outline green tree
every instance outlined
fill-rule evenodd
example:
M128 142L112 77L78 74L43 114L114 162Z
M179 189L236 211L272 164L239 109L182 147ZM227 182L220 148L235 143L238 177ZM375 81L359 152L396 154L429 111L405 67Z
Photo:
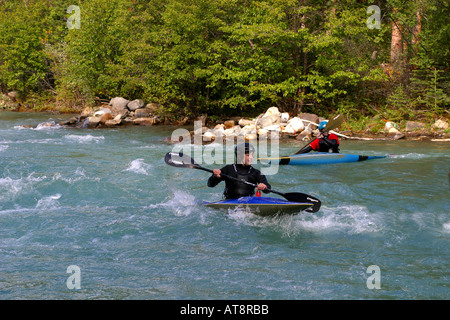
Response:
M126 10L124 1L114 0L109 1L101 0L93 0L80 2L81 16L81 24L79 29L75 28L69 30L65 40L59 72L58 87L60 98L69 100L80 99L87 104L92 104L98 99L109 98L118 94L123 83L117 72L120 58L122 56L123 28L118 22L120 13Z
M406 117L405 112L401 112L405 103L409 109L409 117L416 115L420 116L419 110L425 110L427 114L434 114L441 115L449 105L450 85L448 76L450 31L449 23L450 5L446 2L434 0L425 0L413 2L406 2L391 0L387 2L387 10L390 10L390 17L393 23L392 29L397 31L397 38L401 37L401 45L396 48L402 52L391 52L397 59L390 59L393 64L393 71L397 76L391 77L390 82L391 89L387 96L391 106L399 111L400 116ZM403 103L396 103L400 91Z
M44 46L50 36L51 30L48 26L48 20L44 18L47 13L42 1L38 1L29 3L26 1L14 1L12 2L2 3L0 14L0 80L2 87L11 90L16 90L23 96L32 91L45 88L45 79L49 69L44 51Z

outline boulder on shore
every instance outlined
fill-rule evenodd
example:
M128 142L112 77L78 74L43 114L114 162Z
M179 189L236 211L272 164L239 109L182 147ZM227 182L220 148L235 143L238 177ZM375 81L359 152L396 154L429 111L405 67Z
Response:
M108 120L112 120L113 119L111 113L103 113L100 118L100 123L104 125Z
M120 97L116 97L112 99L111 99L109 104L112 108L113 112L117 112L117 113L127 108L127 106L130 101L124 98Z
M142 118L136 118L132 120L133 124L138 125L146 126L150 126L156 123L154 118L144 117Z
M303 121L299 117L295 117L289 120L287 125L283 131L289 134L295 134L299 133L303 131L305 127Z
M114 119L110 119L106 121L105 120L105 125L108 126L114 126L121 125L122 123L122 118L121 114L118 114Z
M310 126L311 129L311 123L318 124L319 124L319 116L315 115L317 114L305 113L300 113L298 117L303 120L306 120L304 121L303 122L304 126L306 127ZM314 130L317 126L312 125L312 126Z
M91 116L87 118L87 120L84 125L88 128L94 128L98 126L101 120L101 117Z
M415 131L422 130L426 129L426 127L425 123L414 121L408 121L406 124L406 129L404 129L408 132L411 132Z
M116 97L111 99L109 103L98 107L88 107L84 108L80 115L69 120L59 123L63 125L85 128L95 128L104 126L109 127L125 124L144 125L155 125L161 123L161 118L158 114L158 112L162 111L161 105L154 103L144 104L144 101L140 99L136 99L132 101L126 99L122 97Z
M437 119L433 125L433 128L439 130L445 130L449 128L449 126L448 122L444 119Z
M136 110L144 107L144 101L141 99L135 99L127 104L127 108L131 111L135 111Z

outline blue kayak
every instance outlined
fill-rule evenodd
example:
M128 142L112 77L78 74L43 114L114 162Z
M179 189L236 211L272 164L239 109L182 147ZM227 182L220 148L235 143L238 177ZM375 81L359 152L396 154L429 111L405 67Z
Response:
M278 198L248 196L250 197L243 197L236 199L223 200L214 202L202 202L208 207L219 209L229 209L244 208L255 214L263 216L267 216L281 214L297 214L304 210L312 207L314 203L308 202L301 203L299 202L293 202Z
M314 153L299 154L285 157L271 158L261 158L258 160L269 160L269 163L284 165L303 165L326 164L342 163L351 162L358 162L368 160L386 158L386 156L367 156L351 154L336 153L320 152L312 152Z

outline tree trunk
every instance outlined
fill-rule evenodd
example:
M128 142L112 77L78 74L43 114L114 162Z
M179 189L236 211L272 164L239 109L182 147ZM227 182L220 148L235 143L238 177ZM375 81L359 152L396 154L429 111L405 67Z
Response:
M413 37L412 42L413 46L417 46L419 44L420 40L419 36L421 32L421 22L422 12L421 8L418 8L416 16L417 22L417 23L413 30ZM417 52L417 48L416 47L415 52Z
M391 56L391 62L393 65L397 65L401 60L403 56L403 48L404 50L402 35L399 24L397 22L393 22L392 24L391 45L390 58Z
M304 95L306 91L305 87L300 87L298 93L299 97L301 95L302 97L299 104L297 104L297 108L296 113L297 115L301 113L304 105ZM306 53L303 47L301 49L302 64L303 62L302 69L302 74L303 76L307 75L307 51ZM305 22L306 18L305 15L302 15L300 19L300 28L305 30L306 26Z

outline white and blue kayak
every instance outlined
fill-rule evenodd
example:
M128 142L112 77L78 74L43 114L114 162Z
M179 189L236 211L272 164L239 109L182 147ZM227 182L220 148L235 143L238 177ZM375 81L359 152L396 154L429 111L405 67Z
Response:
M249 196L250 197L243 197L236 199L231 199L212 202L202 202L208 207L216 209L229 209L244 208L257 215L266 216L288 214L297 214L304 210L312 208L314 204L311 202L293 202L278 198Z
M344 163L351 162L358 162L368 160L386 158L386 156L367 156L351 154L336 153L320 152L314 152L312 153L298 154L290 156L273 158L259 158L259 160L263 160L268 161L272 164L287 165L303 165L326 164Z

